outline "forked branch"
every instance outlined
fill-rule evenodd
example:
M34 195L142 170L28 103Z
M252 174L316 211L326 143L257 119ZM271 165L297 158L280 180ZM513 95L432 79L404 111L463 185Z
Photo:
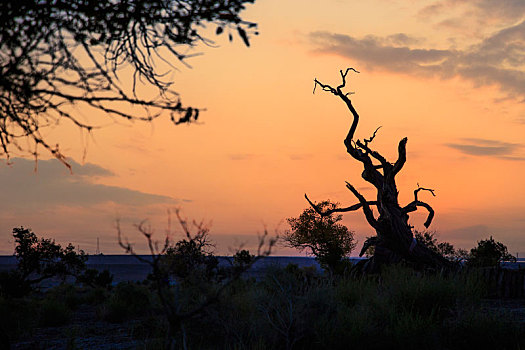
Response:
M347 68L345 72L341 70L340 71L342 81L340 85L335 88L327 84L324 84L315 78L314 81L314 93L317 85L321 86L323 91L327 91L339 97L344 101L351 112L354 118L349 132L345 140L345 144L348 150L352 148L352 144L351 142L354 136L357 125L359 120L359 116L357 112L353 106L350 99L347 97L352 93L345 93L340 90L346 86L346 77L349 71L360 72L352 68Z
M434 197L436 196L434 191L433 189L420 187L418 183L418 188L415 190L414 191L415 201L418 201L418 192L421 191L429 191Z

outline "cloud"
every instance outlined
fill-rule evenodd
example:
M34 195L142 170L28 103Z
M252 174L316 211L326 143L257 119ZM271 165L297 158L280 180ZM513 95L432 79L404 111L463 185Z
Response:
M503 1L485 0L441 0L425 7L419 11L418 15L421 17L426 19L440 15L450 13L454 8L462 8L462 15L470 14L486 21L493 18L502 19L509 21L523 19L525 12L525 2L522 0L507 0ZM459 20L462 17L458 17L453 19Z
M2 183L2 190L0 208L4 210L13 210L19 208L30 209L47 208L57 206L79 206L83 207L110 202L135 206L162 203L168 203L174 201L172 197L146 193L125 188L94 183L92 181L94 177L106 177L114 175L110 171L95 164L88 164L82 165L68 159L74 170L74 174L70 174L67 168L55 159L47 160L39 160L37 164L38 170L34 171L35 165L34 161L20 158L16 158L11 161L12 165L6 165L0 166L0 183Z
M487 37L476 44L460 49L449 48L445 49L422 47L415 46L422 41L406 35L395 34L403 40L392 40L391 36L385 37L369 36L358 38L347 35L327 32L310 32L310 41L315 47L315 51L320 53L335 54L356 60L370 69L382 69L399 73L424 76L435 76L446 79L458 76L470 81L479 86L494 85L498 86L511 97L525 99L525 21L498 31Z
M237 161L248 160L252 159L256 157L256 155L252 154L231 154L227 157L231 160Z
M306 153L304 154L290 154L289 156L290 160L307 160L312 158L313 156L312 154Z
M457 150L465 154L479 156L487 156L496 157L509 160L525 160L524 157L515 156L516 151L523 147L521 144L510 143L494 140L467 138L462 139L462 143L450 143L445 145Z

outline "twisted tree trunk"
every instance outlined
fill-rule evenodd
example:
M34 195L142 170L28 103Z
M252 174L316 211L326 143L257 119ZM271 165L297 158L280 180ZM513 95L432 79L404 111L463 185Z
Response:
M367 201L350 183L346 183L347 188L352 192L359 202L349 207L330 210L323 212L305 195L311 206L322 216L330 215L335 212L347 212L362 209L368 223L375 229L377 236L367 239L360 253L361 257L370 246L375 247L373 256L362 265L364 272L376 272L382 265L398 262L402 260L439 269L452 267L452 263L437 253L418 243L413 236L412 229L408 222L410 213L422 207L428 210L428 216L424 225L428 228L432 221L434 212L430 205L418 199L418 192L427 191L434 195L433 189L418 187L414 192L414 200L406 206L400 206L398 199L398 192L395 180L395 176L401 171L406 161L406 148L407 138L403 138L399 143L397 160L393 163L389 162L379 153L371 149L369 145L374 139L379 127L369 139L353 139L359 120L359 116L348 96L351 93L345 93L341 90L346 86L346 77L349 71L359 72L352 68L348 68L345 72L340 71L342 82L336 88L322 83L316 79L314 89L318 86L340 98L347 106L353 117L349 132L344 141L347 152L351 157L363 164L362 178L374 186L377 192L377 198L373 201ZM376 208L379 215L375 217L372 207Z

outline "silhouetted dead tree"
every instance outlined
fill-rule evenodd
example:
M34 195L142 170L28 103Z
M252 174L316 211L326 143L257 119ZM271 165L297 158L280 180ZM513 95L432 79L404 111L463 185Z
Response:
M361 140L354 138L359 120L359 116L349 97L350 93L345 93L342 89L346 87L347 74L351 71L360 73L351 67L340 72L342 83L334 88L315 79L314 92L317 86L341 99L346 105L353 117L350 129L344 141L348 155L363 164L362 178L374 186L377 192L377 198L372 201L368 200L350 183L346 181L346 186L358 200L358 203L345 208L323 211L318 207L304 194L311 206L321 215L326 216L336 212L346 212L362 210L368 223L375 229L377 235L366 240L360 253L361 257L369 247L375 247L373 256L358 266L367 272L377 272L381 265L405 261L438 269L452 267L451 263L445 258L417 242L412 233L412 227L409 223L409 213L416 211L420 207L424 208L429 212L424 226L428 228L434 216L434 211L430 205L417 198L420 191L426 191L434 195L434 190L428 188L418 187L414 192L414 200L405 206L400 205L398 199L398 192L395 180L396 175L401 171L406 161L406 151L407 137L403 138L398 144L398 156L395 162L390 162L378 152L372 149L370 145L373 141L379 128L378 127L370 138ZM374 215L373 207L375 207L379 215Z

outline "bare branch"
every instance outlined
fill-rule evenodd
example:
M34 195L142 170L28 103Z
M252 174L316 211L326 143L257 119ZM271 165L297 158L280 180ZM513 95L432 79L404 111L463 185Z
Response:
M348 95L340 90L346 86L346 77L349 71L351 70L357 73L360 73L353 68L347 68L345 72L340 71L342 83L335 88L329 85L321 83L320 81L315 78L314 81L314 94L315 92L315 87L318 85L322 87L323 91L327 91L339 97L344 101L351 112L354 118L349 132L345 140L345 144L348 149L352 148L351 140L353 139L357 125L359 120L359 116L357 112L353 106L350 99L349 100Z
M359 200L366 218L370 225L375 228L377 227L377 221L374 216L372 210L369 205L367 200L348 182L346 182L346 186L356 197Z
M418 192L423 190L424 191L429 191L434 197L436 196L434 190L432 189L420 187L418 183L417 185L418 187L414 192L415 201L418 201Z
M306 194L305 193L305 197L307 201L308 201L310 205L317 213L323 217L325 217L337 212L346 212L355 211L363 207L363 203L359 203L349 206L349 207L329 209L323 212L317 205L310 200ZM377 201L367 201L366 203L369 205L377 205Z
M433 219L435 213L432 207L428 204L424 202L417 200L415 200L407 205L401 210L405 213L409 213L417 210L417 207L422 207L426 208L429 213L425 222L424 225L427 229L429 227Z
M376 136L376 135L378 131L382 126L379 126L373 133L373 135L368 139L364 139L364 142L365 146L366 146L373 141Z
M435 198L435 193L433 189L425 188L419 186L419 184L418 183L418 187L414 192L414 197L415 197L414 201L410 203L402 209L404 213L407 213L412 212L417 210L417 207L422 207L426 208L429 213L425 222L424 225L427 229L429 227L433 219L434 215L434 211L432 207L428 204L424 202L418 200L418 195L419 191L426 191L430 192Z
M366 239L361 250L359 254L359 257L362 257L370 247L377 245L379 239L377 236L373 236Z
M405 137L399 142L398 149L398 158L393 167L392 172L392 179L396 175L397 175L404 165L406 161L406 148L407 138Z
M380 168L385 168L383 169L389 168L390 164L383 156L376 151L373 150L368 147L365 139L365 144L363 144L360 140L356 140L356 145L366 151L365 155L366 154L370 154L370 155L381 163L381 167ZM373 167L377 169L379 169L377 167Z

